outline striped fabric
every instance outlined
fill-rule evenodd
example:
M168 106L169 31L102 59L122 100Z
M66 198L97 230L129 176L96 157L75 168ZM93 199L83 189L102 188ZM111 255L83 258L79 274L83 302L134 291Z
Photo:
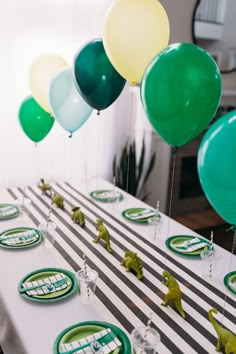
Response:
M222 313L224 307L224 325L232 331L236 332L235 318L236 314L236 298L230 295L227 298L227 306L224 306L225 292L210 284L186 267L179 261L169 256L166 269L172 273L179 283L183 294L182 299L184 309L186 313L186 320L182 319L171 307L162 307L161 303L167 290L162 283L162 272L165 267L166 249L162 249L137 232L130 228L128 223L119 221L114 214L112 207L110 212L103 209L103 205L94 202L76 188L67 183L53 184L53 189L65 199L65 211L54 208L52 218L53 222L57 225L54 247L63 257L69 266L75 271L79 271L79 265L83 266L83 252L87 257L88 266L100 273L96 293L101 311L105 319L119 326L129 333L134 329L146 323L152 311L152 326L160 332L161 342L158 346L158 353L165 354L173 353L200 354L214 353L217 338L214 329L208 319L208 312L210 308L215 307ZM37 186L25 188L26 196L31 199L31 204L28 208L29 216L36 226L46 220L51 201L47 196L43 196ZM127 249L137 252L144 264L144 278L139 282L133 274L125 272L124 268L119 265ZM92 243L97 234L95 221L98 217L103 219L111 235L112 253L105 251L104 245ZM86 225L84 229L73 223L70 217L73 205L80 205L85 215ZM23 192L20 188L7 189L12 198L16 198Z
M26 282L22 283L22 287L24 288L28 288L33 286L42 285L42 286L43 287L28 291L25 292L30 296L34 296L43 295L62 290L68 287L71 283L68 278L62 273L59 273L55 275L38 281ZM48 284L52 284L66 278L68 279L63 285L54 287L53 291L50 291L47 287Z
M62 344L60 346L60 350L62 354L64 352L69 350L97 340L102 337L112 332L111 331L110 329L106 329L99 332L95 334L84 338L78 341L74 341L70 343ZM122 345L118 338L116 337L106 345L102 346L102 353L104 354L108 354L110 353ZM91 354L91 351L90 347L89 347L82 350L79 350L74 353L78 354L76 353L84 354L86 353Z

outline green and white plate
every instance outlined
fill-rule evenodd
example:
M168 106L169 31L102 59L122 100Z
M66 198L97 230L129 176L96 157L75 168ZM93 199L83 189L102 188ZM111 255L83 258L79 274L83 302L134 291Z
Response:
M70 285L64 289L54 292L48 294L38 295L29 295L25 292L19 294L23 297L31 301L47 303L53 302L65 299L75 293L79 288L77 280L74 274L68 270L57 268L42 268L44 269L39 269L32 272L28 274L19 282L18 287L18 292L22 288L22 284L29 281L29 282L42 280L55 275L62 273L68 277L70 282Z
M27 248L35 246L39 244L43 241L44 238L42 232L41 234L40 230L28 227L19 227L17 228L9 229L1 233L0 232L0 237L7 237L11 238L15 234L22 232L30 231L33 230L36 232L37 236L37 238L26 240L21 240L23 241L14 245L9 245L5 244L0 241L0 247L10 249L20 249Z
M147 224L149 218L154 216L156 212L154 209L144 208L129 208L131 209L127 209L122 212L121 215L126 219L133 222L143 224ZM135 216L136 218L138 214L141 215L142 215L143 212L143 218L134 219ZM158 214L159 217L162 217L160 216L162 215Z
M4 215L6 216L1 215L1 212L0 215L0 220L6 220L14 218L18 216L19 214L19 210L16 205L10 204L0 204L0 212L1 210L1 209L8 208L12 208L14 212L15 213L13 213L9 215Z
M118 327L108 323L104 322L92 321L87 321L89 322L84 322L71 326L67 328L58 335L54 344L53 349L53 354L60 354L60 344L63 344L72 342L94 334L94 333L99 332L109 327L112 331L118 338L122 344L121 347L114 350L109 354L131 354L131 345L129 340L126 334Z
M229 273L224 277L224 283L225 285L228 289L229 290L234 294L236 295L236 271L233 271Z
M166 241L166 245L168 249L177 254L182 256L191 257L200 257L201 252L204 250L210 250L211 245L209 241L200 237L197 236L198 239L202 242L204 242L208 244L206 246L191 252L186 253L183 249L181 250L177 247L176 246L186 241L189 241L195 238L196 238L196 236L184 235L176 235L169 237Z
M123 199L123 195L119 191L109 190L97 190L90 193L90 196L97 201L103 202L106 203L112 203L117 201L121 201Z

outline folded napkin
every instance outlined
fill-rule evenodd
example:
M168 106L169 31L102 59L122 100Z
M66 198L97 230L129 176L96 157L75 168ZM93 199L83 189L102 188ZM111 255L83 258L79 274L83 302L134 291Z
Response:
M22 283L22 288L29 288L33 286L42 285L42 287L41 288L37 288L33 290L27 291L26 292L29 296L42 295L43 295L59 291L64 289L68 287L71 283L69 279L66 275L62 273L59 273L55 275L41 280L29 282L30 281ZM65 283L63 285L59 286L53 286L53 290L51 292L48 288L48 285L56 282L63 279L67 279Z
M17 208L13 205L9 205L11 206L5 206L1 208L0 209L0 217L10 216L15 214L17 212Z
M74 341L70 343L60 344L60 353L62 354L67 351L77 347L93 341L98 339L111 332L111 331L110 327L101 331L94 334L95 335L90 335L81 339L77 341ZM104 354L108 354L115 350L117 348L122 346L122 344L119 339L116 336L112 341L102 347L102 353ZM92 353L91 350L90 346L88 347L77 351L74 353L79 353L83 354L88 353Z
M30 242L31 243L39 238L39 234L34 230L29 230L21 232L20 232L8 235L2 235L0 238L0 242L3 244L9 245L26 244Z
M192 245L186 248L178 248L177 245L176 244L176 249L177 247L179 252L186 253L190 253L197 250L202 248L209 245L207 244L209 243L203 242L199 242L199 243Z

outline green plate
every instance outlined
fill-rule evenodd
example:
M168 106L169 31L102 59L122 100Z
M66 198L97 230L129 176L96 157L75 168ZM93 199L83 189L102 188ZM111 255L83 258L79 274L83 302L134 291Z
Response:
M10 204L0 204L0 209L4 207L6 207L10 206L15 208L15 213L11 215L7 216L0 216L0 220L6 220L14 218L18 216L19 214L19 210L16 205Z
M131 354L131 345L129 340L126 334L122 330L115 326L111 324L105 322L91 321L83 322L69 327L60 333L55 342L53 348L53 354L60 354L59 348L60 344L72 342L93 334L107 328L110 328L114 334L118 337L122 344L121 348L118 348L110 354Z
M233 283L236 284L236 271L233 271L229 273L224 277L224 283L225 285L228 289L229 290L234 294L236 295L236 290L235 290L231 287L229 283Z
M113 190L98 190L91 192L89 195L94 199L97 201L103 202L106 203L114 203L112 202L117 201L112 197L106 197L105 195L103 196L104 193L113 193ZM114 192L119 196L119 200L120 202L123 198L123 196L120 192L116 191Z
M197 250L190 253L184 253L184 251L181 251L175 246L185 241L190 240L194 238L196 238L196 236L180 235L170 236L166 241L166 245L168 248L170 250L179 255L185 256L188 257L200 257L201 252L205 249L210 249L211 245L209 241L197 236L199 239L200 240L207 243L207 246Z
M44 269L39 269L30 273L23 278L18 285L18 292L22 287L22 283L29 281L41 280L57 274L62 273L66 275L70 280L71 284L66 288L62 290L52 293L43 295L39 295L31 296L25 293L20 293L20 295L29 300L38 302L42 302L46 303L49 302L53 302L65 299L72 295L73 294L78 290L78 283L74 274L71 272L67 270L58 268L42 268Z
M4 248L13 249L19 249L32 247L37 245L42 242L44 238L42 233L37 229L32 228L28 227L18 227L20 228L15 228L7 230L1 233L0 232L0 237L5 236L11 236L15 234L15 233L22 232L30 230L35 230L38 235L38 238L35 240L30 240L26 242L23 242L19 244L15 245L6 245L0 242L0 247Z
M132 208L124 210L121 214L124 218L135 223L143 224L147 224L148 222L148 218L150 218L150 216L146 218L145 217L142 219L134 220L128 216L130 215L141 212L145 210L150 210L150 212L155 212L155 210L150 208ZM162 215L158 214L159 217L162 217L160 216Z

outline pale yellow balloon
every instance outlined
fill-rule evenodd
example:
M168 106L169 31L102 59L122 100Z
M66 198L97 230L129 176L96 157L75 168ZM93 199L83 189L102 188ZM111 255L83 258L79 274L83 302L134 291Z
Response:
M169 41L170 29L168 17L164 8L158 0L116 0L110 7L107 12L105 19L103 38L103 42L106 53L113 66L124 78L132 83L136 83L141 81L145 69L153 57L163 49L167 47Z
M53 54L43 54L35 59L32 63L29 70L29 83L31 91L33 97L44 110L51 113L51 109L48 97L50 84L53 77L57 73L64 68L68 66L68 63L61 57L57 55Z

